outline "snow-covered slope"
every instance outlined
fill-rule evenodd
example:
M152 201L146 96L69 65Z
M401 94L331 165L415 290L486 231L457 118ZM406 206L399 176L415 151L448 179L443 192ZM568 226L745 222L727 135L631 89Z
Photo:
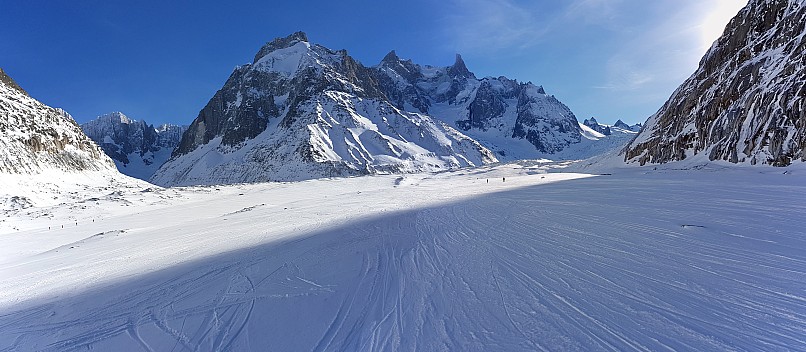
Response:
M603 176L545 172L555 165L528 166L524 163L433 174L392 175L285 183L161 189L144 192L125 190L87 202L33 209L11 216L0 232L0 350L11 351L575 351L806 351L806 292L806 203L806 169L730 168L654 171L652 167L631 167Z
M49 107L32 98L24 91L8 76L0 69L0 144L0 173L9 174L36 174L51 170L57 170L69 172L80 171L107 171L115 168L111 161L81 130L71 116L62 110Z
M127 182L116 170L113 163L94 142L83 133L77 123L65 111L47 106L29 96L8 76L0 69L0 210L6 212L37 205L58 203L72 192Z
M178 145L187 126L182 126L167 124L156 127L145 122L130 119L121 112L113 112L99 117L81 125L82 130L103 149L106 154L112 158L119 171L125 174L139 179L148 180L154 173L170 156L172 152Z
M554 155L553 160L581 160L599 157L610 154L617 154L638 134L636 126L629 126L623 123L619 125L613 125L599 124L594 118L587 120L589 125L582 123L579 124L583 138L577 143L569 145L568 147ZM598 130L594 130L590 125L596 126ZM606 131L610 134L604 134L598 131Z
M253 63L238 67L192 123L172 157L152 177L151 182L162 185L210 184L282 180L300 180L323 177L395 172L435 171L459 167L479 165L497 161L489 150L450 126L423 114L401 110L390 103L379 89L373 71L357 62L344 51L335 51L309 43L304 33L299 32L285 38L279 38L265 45L255 57Z
M765 164L784 166L793 162L806 160L806 44L806 0L751 0L728 24L723 35L717 40L703 58L697 71L678 88L660 110L648 119L642 132L625 150L625 160L630 163L661 163L695 157L707 160L725 160L734 163Z
M570 145L580 142L581 135L576 118L569 108L552 96L547 94L543 88L529 83L522 83L503 77L478 79L467 68L461 56L457 55L454 65L447 67L421 66L409 60L401 60L393 50L382 61L376 68L381 89L393 104L401 109L428 114L458 129L495 152L499 159L508 160L554 156Z

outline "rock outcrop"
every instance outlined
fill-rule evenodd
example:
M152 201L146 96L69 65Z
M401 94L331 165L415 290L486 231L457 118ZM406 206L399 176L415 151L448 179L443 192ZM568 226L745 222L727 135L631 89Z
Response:
M785 167L793 162L806 160L806 67L806 0L750 0L747 6L732 19L721 36L702 59L696 72L681 85L659 111L648 119L641 133L624 150L625 161L629 163L663 163L685 159L696 156L735 163L764 164Z
M13 174L38 174L50 171L63 172L81 172L100 171L109 172L114 170L114 164L91 139L86 136L72 117L63 110L47 106L29 96L13 79L0 70L0 132L0 173Z
M599 124L597 120L593 117L589 118L591 119L585 119L583 122L584 125L591 128L593 130L602 134L606 136L608 136L612 134L612 132L609 126L607 126ZM620 120L616 123L621 122L621 120Z

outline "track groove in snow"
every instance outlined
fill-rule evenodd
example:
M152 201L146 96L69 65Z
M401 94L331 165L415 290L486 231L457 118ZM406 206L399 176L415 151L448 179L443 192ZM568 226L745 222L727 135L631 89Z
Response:
M21 246L9 260L0 263L0 350L75 350L86 349L207 351L207 350L806 350L806 183L800 174L760 173L743 169L716 172L625 170L613 175L572 180L560 174L542 174L528 167L498 166L469 172L316 181L298 184L232 185L216 191L204 187L170 191L178 195L151 205L147 201L131 199L137 211L118 214L110 211L103 220L76 228L76 232L49 232L41 229L49 221L58 220L67 213L81 219L81 213L51 209L57 220L16 216L28 232L0 234L0 238L42 237L44 252Z

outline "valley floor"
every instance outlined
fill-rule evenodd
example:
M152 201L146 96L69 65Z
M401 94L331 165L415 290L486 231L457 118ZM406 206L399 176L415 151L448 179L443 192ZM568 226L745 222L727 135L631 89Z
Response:
M561 173L558 164L522 163L444 173L211 187L128 189L87 197L83 202L24 210L8 216L0 227L0 351L99 349L145 351L248 350L409 350L413 351L598 350L806 350L806 172L767 168L707 168L696 170L629 168L602 175Z

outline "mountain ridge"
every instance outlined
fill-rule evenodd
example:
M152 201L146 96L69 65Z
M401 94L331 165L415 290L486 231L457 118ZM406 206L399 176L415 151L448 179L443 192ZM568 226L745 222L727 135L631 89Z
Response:
M393 172L436 171L465 166L476 166L498 161L498 157L515 159L522 155L536 156L560 151L582 138L574 113L541 87L500 77L477 79L458 54L453 65L445 67L422 66L400 58L391 50L377 66L368 67L355 60L344 50L334 50L308 42L306 33L298 32L268 42L260 48L251 63L238 66L193 121L169 160L150 179L160 185L274 181ZM497 121L484 121L490 111L495 111Z
M365 66L350 56L346 50L334 50L309 42L305 32L297 32L285 37L279 37L261 46L251 62L237 67L192 122L172 156L151 180L161 185L300 180L312 178L394 172L436 171L465 166L476 166L491 162L551 156L565 159L586 157L593 152L569 147L583 142L582 130L573 112L541 86L501 77L477 78L458 53L452 65L443 67L421 65L402 59L392 49L376 66ZM208 165L206 172L199 164Z
M806 0L752 0L727 25L723 34L704 55L697 70L677 89L659 111L648 119L642 131L622 152L626 163L653 164L682 160L696 156L712 161L722 160L734 163L765 164L784 167L795 161L806 161L806 43L803 39L806 32Z
M92 140L83 133L73 118L62 109L50 107L29 96L13 79L0 70L0 130L4 131L0 137L0 173L13 174L38 174L52 170L63 172L75 172L96 171L107 172L114 169L113 163Z
M131 119L121 112L112 112L98 117L80 125L87 136L94 140L113 161L120 172L139 179L146 180L167 160L180 141L187 126L164 124L156 127L143 120L139 121Z

